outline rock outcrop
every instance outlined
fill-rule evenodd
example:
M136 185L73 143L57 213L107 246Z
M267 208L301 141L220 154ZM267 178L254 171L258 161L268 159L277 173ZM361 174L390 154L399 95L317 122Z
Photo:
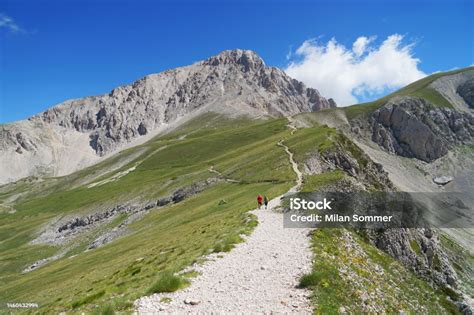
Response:
M458 87L456 92L463 98L465 102L470 108L474 109L474 78L470 78L472 79L467 80L462 84Z
M363 232L370 241L378 248L386 252L401 262L405 266L424 279L442 288L449 286L455 288L457 287L457 280L456 275L447 257L440 244L437 233L430 229L409 229L395 228L381 231L368 229Z
M11 181L30 175L36 175L49 168L52 175L64 175L96 161L98 157L108 155L118 150L125 144L145 135L154 134L172 124L176 124L208 111L233 116L245 115L253 117L269 116L283 116L312 111L336 106L333 100L322 97L317 90L307 87L302 83L291 78L279 69L266 66L263 60L253 51L245 50L229 50L192 65L149 75L131 84L116 88L108 94L67 101L30 118L26 121L0 126L0 137L1 165L9 165L0 169L0 183ZM71 161L66 168L58 163L58 151L62 156L62 160Z
M371 139L388 151L406 157L416 158L427 162L431 162L445 155L452 146L460 144L471 144L474 138L474 115L457 111L452 109L435 107L424 99L408 97L398 97L392 99L372 114L369 120L370 127L372 132Z
M67 243L79 235L104 224L109 223L120 215L126 215L127 219L118 226L102 235L90 245L89 249L100 246L109 242L125 233L124 228L129 224L139 219L151 209L174 203L178 203L200 192L222 180L216 177L212 177L205 180L199 181L173 191L170 195L154 200L150 200L145 203L137 203L119 204L107 209L99 210L93 213L83 216L67 217L55 222L49 223L30 244L44 244L52 246L62 245Z
M395 189L388 177L388 173L384 170L382 165L371 160L369 156L366 154L344 135L338 134L332 147L324 151L320 152L316 150L309 154L303 164L303 169L304 173L309 175L318 174L338 169L344 171L352 178L351 185L356 185L359 189L364 190L368 189L385 191Z

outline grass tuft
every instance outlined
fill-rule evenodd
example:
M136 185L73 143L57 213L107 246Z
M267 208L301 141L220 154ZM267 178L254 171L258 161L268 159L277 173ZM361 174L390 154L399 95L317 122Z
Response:
M71 306L74 310L75 309L83 305L88 304L97 299L105 295L105 291L103 290L97 293L90 295L75 301L76 302L73 302Z
M299 283L299 287L302 288L306 288L315 286L319 284L321 280L320 274L314 272L312 273L303 275L300 279Z
M240 243L243 241L242 237L239 235L229 235L220 242L215 245L213 249L214 254L215 253L222 252L228 252L232 250L235 246L235 244Z
M149 294L167 292L173 292L189 284L187 280L179 276L175 275L171 272L163 272L159 274L158 279L148 290L147 293Z
M116 314L114 306L111 304L106 304L100 307L93 313L99 315L112 315Z

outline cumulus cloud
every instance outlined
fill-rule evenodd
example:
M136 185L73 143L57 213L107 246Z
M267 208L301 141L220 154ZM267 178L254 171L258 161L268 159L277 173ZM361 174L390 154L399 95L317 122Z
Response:
M357 39L353 44L353 48L352 49L356 56L359 57L366 52L368 44L369 45L374 39L375 41L375 37L370 37L370 38L363 36L362 36L358 38Z
M323 96L333 98L339 106L347 106L369 98L378 96L383 93L401 87L426 76L418 67L420 60L413 56L413 43L404 43L404 36L395 34L387 37L384 41L377 45L374 42L376 38L362 36L356 39L350 49L338 42L334 38L323 44L315 40L305 41L295 52L292 56L294 60L290 62L285 70L289 75L320 91Z
M14 21L14 19L2 13L0 13L0 28L2 28L6 29L11 32L16 33L20 33L25 31Z

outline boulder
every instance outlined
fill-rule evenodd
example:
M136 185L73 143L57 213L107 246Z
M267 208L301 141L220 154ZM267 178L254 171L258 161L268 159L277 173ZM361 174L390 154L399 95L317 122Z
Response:
M453 177L449 176L439 176L441 177L437 177L433 178L433 182L439 185L445 185L452 181L453 179Z

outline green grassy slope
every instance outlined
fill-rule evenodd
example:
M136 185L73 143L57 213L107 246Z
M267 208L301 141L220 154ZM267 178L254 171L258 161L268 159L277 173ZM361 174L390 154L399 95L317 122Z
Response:
M201 260L206 253L230 250L235 243L240 241L239 234L248 234L257 223L247 212L255 207L255 197L257 193L265 194L271 198L284 193L294 184L294 177L286 153L276 143L283 137L301 168L311 152L323 152L337 145L344 147L359 160L357 147L334 129L316 124L309 128L300 129L291 136L286 119L259 121L244 119L229 120L217 115L207 114L191 121L177 130L137 147L126 150L119 155L69 176L42 180L26 179L0 188L0 303L0 314L5 301L38 302L40 306L37 313L82 313L122 311L130 312L134 299L158 290L174 290L186 285L188 275L176 277L171 274ZM420 305L429 310L443 310L444 297L430 288L388 256L370 246L357 236L353 236L364 254L354 256L339 246L344 241L336 230L326 230L313 234L314 268L304 284L312 289L316 312L331 313L343 306L354 312L361 310L353 302L359 301L361 289L344 279L337 268L339 263L349 264L358 277L370 290L383 289L387 298L380 301L388 312L401 308L416 311L415 305ZM152 210L144 217L128 226L128 234L102 247L87 251L87 245L105 230L113 228L125 220L125 215L119 216L109 223L76 238L72 243L59 247L29 244L43 225L55 218L73 214L84 214L134 200L138 202L166 196L176 189L216 175L208 170L211 166L226 177L239 182L221 182L179 203ZM348 177L341 169L321 174L305 176L303 191L313 191L343 180ZM66 251L66 256L28 273L20 274L24 268L39 259L51 256L61 251ZM365 261L369 261L371 269L376 263L388 275L387 279L364 273ZM136 169L119 179L88 189L89 184L105 180L132 167Z
M342 308L348 313L365 313L369 308L374 313L398 314L402 310L409 314L423 313L430 314L458 314L457 307L448 300L444 292L436 291L425 282L403 267L400 262L369 244L354 232L343 229L335 229L328 228L315 230L312 236L312 248L316 259L313 264L312 272L301 278L301 285L312 290L312 300L317 314L338 314Z
M100 248L56 261L25 275L18 274L2 287L2 301L34 301L40 304L44 312L71 310L74 303L86 297L104 291L104 295L93 303L101 304L111 302L118 304L117 309L126 309L133 300L146 293L156 280L159 274L165 271L178 271L212 250L220 243L225 243L251 227L249 217L244 213L254 207L254 197L256 191L273 196L284 192L289 186L260 183L235 186L235 184L221 184L181 203L152 212L143 219L131 226L132 234ZM93 305L82 305L82 310L93 310ZM222 206L218 204L219 199L225 199L228 203ZM10 257L16 260L22 257Z
M142 153L124 166L85 183L83 179L117 162L111 159L67 177L49 179L42 181L28 180L1 188L3 205L15 208L15 213L1 212L0 217L0 282L2 286L0 301L32 301L40 303L42 312L93 310L95 304L100 305L112 301L116 309L126 309L135 298L145 294L162 272L179 270L210 251L230 248L238 239L239 233L247 232L255 224L246 212L254 207L255 194L260 193L273 197L284 192L293 184L294 178L286 154L276 143L289 134L285 119L255 121L243 119L232 121L213 115L206 115L195 120L170 134L155 139L141 146L125 151L121 155L130 155L140 149ZM59 216L90 212L133 200L140 201L169 195L173 190L213 176L208 170L210 166L241 183L220 183L180 203L154 210L130 226L128 235L109 244L91 251L84 251L92 240L100 234L100 229L83 235L67 246L55 247L29 244L42 225ZM38 259L48 257L64 250L68 251L66 256L27 274L21 274L21 270ZM88 189L88 184L108 178L135 165L135 170L117 180ZM123 215L101 229L112 228L124 220ZM24 193L14 202L9 201L15 194ZM227 203L218 205L223 198Z

